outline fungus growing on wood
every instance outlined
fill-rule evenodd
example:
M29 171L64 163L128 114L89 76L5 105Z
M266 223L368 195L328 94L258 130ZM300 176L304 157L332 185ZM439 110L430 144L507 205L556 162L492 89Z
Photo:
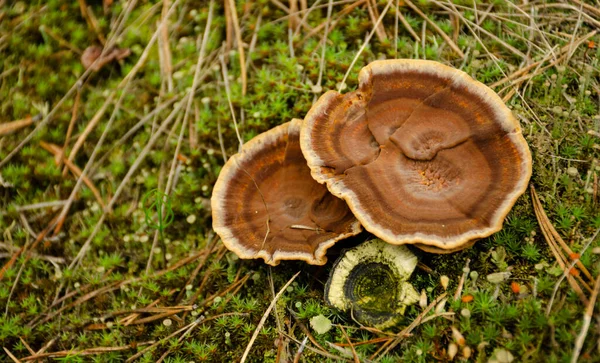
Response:
M504 218L525 189L531 174L531 155L518 123L509 110L495 93L463 72L432 61L416 60L375 61L360 71L358 90L342 95L334 91L326 92L307 114L301 133L301 147L315 180L326 184L333 194L345 200L364 228L389 243L396 244L414 243L431 251L458 250L501 229Z
M325 186L314 181L299 146L299 136L302 120L295 119L255 137L243 146L241 152L231 157L224 166L215 185L211 200L213 227L228 249L245 259L262 258L270 265L277 265L280 260L304 260L310 264L321 265L326 263L325 251L339 240L360 232L360 225L344 201L332 195Z
M397 246L386 243L378 239L374 239L344 251L331 270L329 279L325 288L325 298L327 303L343 311L352 311L352 316L363 324L381 329L387 329L397 324L402 318L406 307L419 301L420 296L411 284L407 281L417 265L417 257L405 246Z

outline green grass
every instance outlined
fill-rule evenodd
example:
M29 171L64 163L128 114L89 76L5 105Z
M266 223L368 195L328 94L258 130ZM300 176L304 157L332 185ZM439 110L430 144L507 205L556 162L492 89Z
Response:
M200 47L209 15L208 1L179 0L168 21L168 36L151 46L146 62L135 67L160 23L163 3L137 1L116 38L116 46L131 49L131 56L84 77L79 53L113 35L128 3L116 1L105 9L100 1L87 1L90 24L83 17L78 1L0 1L0 125L38 115L44 123L18 153L11 154L40 122L0 137L0 231L0 265L6 266L0 285L0 343L20 359L50 343L46 351L64 362L124 360L156 342L138 361L154 362L167 353L165 362L239 361L275 293L300 269L300 275L283 294L253 343L248 362L293 361L307 328L321 348L309 340L300 361L313 362L335 361L331 356L348 358L348 347L332 348L331 344L347 344L341 324L352 342L362 360L378 352L383 335L358 326L349 315L326 306L322 291L332 263L319 267L291 261L271 269L259 261L243 261L224 249L212 230L209 198L225 159L239 149L218 55L225 56L231 100L244 142L272 127L305 115L320 94L338 87L349 70L346 92L356 88L359 69L373 60L385 58L427 58L457 67L489 86L534 62L542 62L520 83L504 82L494 87L517 117L534 156L533 184L554 227L576 253L600 226L599 200L594 200L594 185L600 173L600 140L587 130L600 131L600 39L597 34L577 44L600 20L599 14L572 1L573 9L554 8L551 3L512 4L506 1L413 1L467 55L462 60L443 37L415 11L402 2L399 11L420 40L416 41L401 22L395 34L395 1L382 21L387 40L374 35L362 53L358 53L374 23L364 3L341 16L344 5L334 4L331 26L321 68L323 29L311 35L310 31L327 21L327 6L312 10L306 17L306 25L289 36L287 13L267 0L236 4L247 67L247 92L243 94L239 53L232 28L232 47L228 50L223 2L215 3L200 78L186 117L187 95L192 86ZM444 292L438 277L446 274L450 279L444 311L456 313L452 318L437 316L419 325L386 354L377 353L381 362L426 362L443 360L453 339L452 326L462 332L472 361L486 362L499 349L510 351L517 361L570 361L586 308L565 280L559 286L548 315L546 311L562 273L545 241L527 192L511 211L502 231L457 254L435 255L415 251L432 272L417 270L411 280L419 292L425 290L429 304ZM59 233L52 232L63 204L39 207L40 203L69 200L78 179L55 164L54 156L40 146L41 141L62 147L75 109L72 137L67 141L67 156L105 102L112 99L72 160L82 170L88 165L88 175L106 205L113 199L111 212L104 213L88 185L78 187ZM147 224L143 197L153 190L163 193L169 182L172 223L159 218ZM593 322L582 349L581 361L595 361L600 335ZM595 277L600 271L596 240L580 259ZM334 328L320 335L310 329L309 319L322 314L334 323ZM462 294L474 297L470 303L452 299L468 259L470 263ZM409 307L403 324L390 332L399 333L423 312L419 306ZM135 325L132 312L147 308L183 307L172 316L160 316L162 310L141 310ZM510 278L496 285L487 281L487 274L510 271ZM165 72L166 61L158 52L169 44L171 73ZM198 323L185 335L174 332L194 322ZM136 68L137 72L124 91L124 78ZM381 15L388 1L377 1L377 12ZM519 294L510 289L513 281L524 287ZM115 348L84 356L96 347ZM171 122L159 135L157 130L167 119ZM180 166L172 168L176 147ZM28 251L9 262L21 247ZM456 361L467 352L459 345ZM142 157L154 134L158 138ZM559 52L574 43L571 54ZM152 244L157 228L162 236Z

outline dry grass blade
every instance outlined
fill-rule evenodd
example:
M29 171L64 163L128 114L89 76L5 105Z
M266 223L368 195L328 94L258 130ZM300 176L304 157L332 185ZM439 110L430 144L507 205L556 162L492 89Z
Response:
M55 40L62 46L66 48L67 48L73 52L78 55L82 55L82 51L66 40L60 36L44 25L40 26L40 31L47 34L49 36Z
M194 261L204 255L206 251L201 251L201 252L181 260L166 269L156 272L150 276L146 277L137 277L122 281L117 281L93 291L79 298L74 302L66 306L61 307L60 309L54 312L50 313L41 321L37 318L29 322L27 326L33 328L52 319L63 311L74 306L76 306L90 299L103 293L106 293L120 288L126 285L148 279L155 279L167 273L178 269ZM78 293L74 292L69 295L69 298L74 296ZM60 298L52 307L57 305L61 302ZM78 292L86 291L82 287ZM47 312L43 312L38 316L42 316Z
M334 344L340 347L346 347L351 345L355 346L371 344L375 344L385 342L389 342L387 341L394 339L391 337L379 337L381 338L368 339L370 340L356 342L352 343L336 343Z
M99 347L91 348L79 351L69 350L65 350L56 352L42 353L22 358L22 361L29 361L47 358L60 358L65 357L86 356L90 355L103 354L113 352L117 352L126 351L134 349L134 345L126 345L128 346L104 347ZM137 343L137 346L142 346L147 345L152 343L150 342L144 342L142 343Z
M21 361L15 356L5 347L3 347L3 348L6 353L11 359L13 362L20 363Z
M161 125L157 131L150 139L138 156L117 188L108 204L100 218L94 227L91 234L82 246L79 252L73 260L69 267L72 268L78 265L87 252L91 245L93 238L96 236L105 220L107 215L114 205L123 191L126 185L140 166L142 162L156 143L158 139L170 124L175 116L181 109L184 106L180 103L175 107L173 111L161 124ZM189 93L188 96L192 97Z
M535 5L530 3L526 6L534 6L537 10L542 9L552 8L559 9L564 9L574 11L576 14L580 15L585 22L593 26L593 27L600 28L600 20L598 20L584 12L581 11L581 7L582 3L578 3L581 5L579 7L569 4L552 3L548 4L541 4Z
M232 20L234 28L238 50L241 73L242 83L242 95L245 96L247 89L247 79L246 64L243 44L241 31L236 8L234 0L226 0L229 4L229 8L232 16Z
M212 238L207 241L207 245L211 245L208 251L202 260L198 264L187 280L185 286L192 285L196 277L207 261L209 256L212 254L215 248L219 244L212 242ZM185 294L185 289L183 289L177 296L175 301L178 303L182 300ZM220 245L221 248L224 248L223 245Z
M585 3L580 0L569 0L572 2L580 6L589 12L593 13L598 17L600 17L600 8L592 6L592 5Z
M298 271L279 291L275 297L271 302L269 306L263 315L256 328L248 344L240 361L240 363L244 363L246 360L251 349L253 344L257 337L271 311L274 307L278 300L288 287L295 279L300 273L302 271Z
M210 277L211 277L213 271L212 269L208 269L208 270L204 275L204 277L199 286L194 294L188 301L191 304L195 303L197 299L200 295L202 293L203 289L208 282ZM213 261L218 263L223 257L225 254L227 250L225 248L223 244L220 244L220 249L217 253L217 257Z
M324 68L325 62L325 56L327 44L327 41L329 33L329 29L331 21L332 10L333 6L333 0L329 0L327 10L327 17L325 23L325 29L322 42L322 47L320 63L319 68L319 74L316 86L319 90L321 87L321 85Z
M570 259L574 260L577 255L564 241L560 236L554 227L549 220L542 206L534 187L532 185L532 195L535 195L535 199L537 200L538 208L540 211L546 227L547 229L562 248ZM595 281L591 274L583 264L583 263L577 261L577 266L589 280L591 284L595 284ZM566 256L564 261L568 261L567 260Z
M435 30L448 44L462 60L465 56L461 50L447 34L433 21L431 19L409 0L403 0L405 4L409 7L425 20L427 24L434 28Z
M21 342L26 348L31 355L34 355L35 353L35 352L25 340L21 337L19 337L19 338Z
M369 0L358 0L341 10L331 22L329 26L329 33L333 30L342 17L348 14L358 7L366 3ZM330 22L323 22L316 27L310 30L307 34L303 36L301 40L296 43L296 47L299 47L303 45L305 41L309 39L320 32ZM303 19L303 25L305 22Z
M290 5L289 10L290 10L289 17L289 28L293 31L295 31L298 27L300 23L300 20L298 14L298 1L296 0L289 0Z
M10 260L6 262L0 271L0 281L2 280L6 272L17 260L20 255L27 252L23 265L28 261L31 256L30 252L36 248L39 243L43 241L50 230L54 227L54 223L56 223L57 217L55 217L44 230L37 235L36 239L33 244L32 244L27 248L25 248L29 246L25 246L16 251L13 255Z
M323 351L327 350L321 346L316 340L310 332L306 325L299 320L295 312L294 312L288 308L288 310L294 319L296 323L300 328L303 332L314 345Z
M70 98L83 82L91 74L92 70L91 68L85 71L73 85L69 90L59 101L52 109L37 125L34 130L21 140L21 141L0 163L0 168L6 165L27 143L33 139L34 135L48 123L54 116L62 106L66 100Z
M544 59L540 60L518 70L494 83L489 86L491 88L495 88L511 80L511 85L513 85L529 79L541 73L548 68L553 66L565 60L570 49L571 49L570 44L563 47L555 54L557 58L548 65L543 67L539 67L553 57L553 53L549 53ZM572 48L575 49L589 39L596 35L597 31L594 30L577 39L573 44ZM529 73L535 69L536 71Z
M23 119L5 123L4 124L0 124L0 136L3 136L9 134L18 130L25 127L29 126L33 124L35 120L35 118L29 116Z
M104 115L107 109L109 104L111 104L115 96L115 92L113 91L93 117L75 143L68 157L68 161L73 161L75 158L79 150L83 145L85 141L90 134L98 124ZM63 169L63 176L66 175L67 168Z
M398 9L396 12L398 18L405 28L409 33L417 42L421 42L421 40L419 36L414 30L410 24Z
M390 340L381 346L369 359L377 361L380 354L384 355L386 354L395 347L418 326L423 323L426 315L442 300L447 297L447 293L444 293L439 296L426 307L413 321L410 325L397 334L395 339Z
M170 0L163 0L162 14L161 15L160 35L158 39L159 47L159 51L160 67L163 79L166 79L167 87L167 92L172 92L174 87L172 74L173 70L171 49L169 43L169 20L168 16L169 12L169 6Z
M393 3L393 0L389 0L386 6L375 24L373 29L368 35L365 41L361 47L357 52L351 63L348 68L348 70L340 83L338 88L338 92L341 92L346 83L346 81L354 66L356 62L362 53L369 43L372 37L376 31L378 24L382 22L383 19L387 12L390 8Z
M106 42L106 40L102 33L99 31L97 21L92 15L87 5L85 0L78 0L82 17L83 17L88 25L88 27L92 29L97 36L99 41L103 46Z
M387 36L384 29L383 25L380 21L375 27L375 25L379 16L377 10L375 1L371 0L367 1L367 8L371 21L374 25L374 29L376 29L376 34L379 41L382 42L386 40Z
M542 206L534 187L531 185L531 192L535 213L546 241L560 266L564 270L568 281L583 303L587 305L589 301L585 295L577 282L570 273L565 271L566 267L566 258L561 253L554 237L555 229L553 233L551 232L554 228L548 218Z
M231 113L237 138L238 138L239 145L240 151L243 144L243 140L240 134L236 117L231 97L231 91L229 86L228 73L226 64L224 60L224 56L222 54L219 58L224 81L229 108Z
M454 296L454 300L458 300L460 297L462 293L463 286L469 272L469 267L470 259L467 258L466 263L465 261L465 266L463 269L463 273L459 282Z
M208 40L208 36L212 21L214 1L210 1L209 12L204 33L202 39L202 43L195 68L194 76L192 86L190 90L183 118L183 122L173 155L166 185L164 189L164 194L170 196L175 188L175 178L177 166L180 165L177 158L180 153L181 146L191 110L195 92L198 86L200 75L206 52ZM152 265L152 261L154 254L150 253L147 261L146 270L146 274L148 274ZM159 234L158 228L155 232L152 248L153 251L157 246ZM161 207L162 212L164 216L166 207L164 203ZM170 58L170 51L167 47L164 52L169 52L169 60ZM166 15L162 24L166 24L167 20ZM176 128L178 124L178 120L172 130ZM163 15L167 12L163 7ZM169 144L167 143L165 147Z
M250 277L250 275L246 275L240 279L238 279L239 275L240 275L241 271L239 271L234 282L226 289L218 293L214 294L203 300L196 305L201 306L205 306L211 302L218 297L222 297L229 293L233 291L238 291L240 287L246 283ZM229 301L231 297L230 297L224 301Z
M577 362L583 346L583 344L587 335L589 328L593 315L594 309L598 295L600 291L600 274L596 279L596 283L594 286L593 292L591 296L590 301L587 306L584 314L582 327L580 332L575 342L575 346L573 352L571 363L575 363Z
M65 141L62 148L62 152L59 158L59 163L61 163L65 152L69 144L70 139L74 129L75 123L78 117L78 113L81 97L81 86L77 91L74 104L72 109L71 118L65 137Z
M339 357L328 352L320 349L314 348L308 345L304 345L305 349L307 349L312 351L324 357L326 357L332 359L344 361L348 361L346 359ZM302 346L302 342L299 341L290 335L284 332L281 332L284 336L300 346Z
M148 317L134 320L135 321L128 322L127 326L144 324L159 320L162 320L166 318L177 314L185 311L189 311L189 309L180 309L174 310L168 309L167 311L153 315L153 316Z
M522 52L501 39L501 38L490 32L478 25L474 22L469 20L462 14L458 10L455 4L447 1L443 3L436 0L431 0L436 4L447 11L452 12L467 26L474 36L477 35L473 28L482 33L486 35L500 44L511 52L515 55L521 57L524 61L528 61L528 57ZM479 43L483 45L484 44L478 36L475 37L477 38ZM494 59L497 57L493 56L492 59ZM486 48L486 52L490 53L489 52Z
M91 190L100 206L104 209L105 204L99 191L94 184L88 177L84 175L82 177L82 172L80 168L69 160L63 157L61 160L57 160L57 164L64 163L66 166L73 174L76 178L83 177L83 181L86 185ZM64 154L64 150L57 145L41 141L40 146L51 153L56 157L60 158Z
M351 350L354 362L355 363L360 363L360 360L355 349L353 344L352 343L343 326L339 325L337 326L339 327Z
M293 363L299 363L300 359L301 356L306 346L307 340L308 342L308 337L305 337L301 343L300 347L299 347L297 352L294 357Z

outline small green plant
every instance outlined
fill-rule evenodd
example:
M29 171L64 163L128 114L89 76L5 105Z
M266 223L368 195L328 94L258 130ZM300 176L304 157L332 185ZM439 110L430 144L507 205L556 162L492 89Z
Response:
M171 203L171 197L157 189L152 189L144 194L141 204L145 214L145 221L148 226L159 231L161 240L164 240L164 230L174 221L174 214ZM151 214L155 211L155 215Z

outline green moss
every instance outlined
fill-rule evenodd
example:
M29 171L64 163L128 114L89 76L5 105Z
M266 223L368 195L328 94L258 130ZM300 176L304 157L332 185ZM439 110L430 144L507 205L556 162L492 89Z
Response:
M202 77L188 120L196 127L198 148L193 149L187 129L180 151L183 162L177 170L173 204L174 220L152 251L153 231L145 224L139 201L148 190L165 186L178 132L164 134L119 196L77 268L67 268L93 231L102 212L89 188L84 184L75 197L61 231L40 242L27 262L21 255L0 280L0 306L7 307L8 314L0 316L0 339L19 359L29 354L19 336L35 349L44 346L50 337L58 337L53 349L78 351L97 346L123 346L162 338L203 315L207 322L200 323L181 344L176 337L164 341L139 360L153 362L170 348L174 349L166 361L238 361L272 297L267 269L260 262L238 260L216 248L207 201L223 163L220 138L228 157L237 151L238 142L217 58L219 53L226 56L232 100L242 139L246 141L269 128L305 115L318 95L311 92L320 75L323 29L308 35L326 20L326 8L314 8L306 18L307 27L296 31L290 52L288 13L265 0L250 4L236 3L248 66L248 90L242 97L238 48L223 50L227 26L222 3L216 2ZM451 324L461 330L477 361L486 361L498 347L509 350L518 360L570 361L584 306L565 281L560 285L549 316L545 311L561 273L536 221L529 196L520 198L500 233L477 242L472 249L448 255L419 254L420 260L434 272L416 271L411 282L432 301L444 291L438 282L441 274L450 278L446 310L454 309L454 324L439 316L416 327L395 349L380 358L381 362L441 360L452 338ZM521 93L508 100L534 153L533 183L558 234L577 252L600 225L593 193L594 175L598 176L598 138L587 133L588 129L599 131L597 94L599 50L582 45L566 60L506 89L507 83L495 88L503 98L514 86ZM84 71L78 52L101 42L82 16L78 2L9 2L1 11L0 33L8 36L0 46L4 56L0 63L0 124L43 113L43 104L53 109ZM156 115L114 150L110 149L143 117L171 96L181 101L191 84L208 10L205 2L191 0L177 8L170 22L169 34L174 90L166 91L157 44L133 81L99 155L109 155L87 175L108 204L138 156L173 108ZM13 187L0 186L0 223L4 241L20 248L35 241L19 221L22 213L36 235L48 227L59 212L61 206L17 211L17 206L69 199L76 180L70 172L63 176L52 155L39 146L42 141L63 147L74 104L74 94L16 156L0 169L2 180ZM424 43L416 42L400 22L398 36L394 36L394 5L381 23L388 37L381 42L375 34L351 70L345 91L356 89L358 69L374 59L397 56L434 59L460 68L486 84L496 83L529 63L477 29L473 33L461 20L455 42L469 56L461 60L438 33L417 14L402 4L399 10ZM301 341L304 336L295 319L307 326L310 318L323 314L334 322L332 330L315 338L332 354L341 354L327 344L347 342L337 324L343 324L353 343L380 337L359 327L350 316L325 305L322 285L332 265L314 267L286 262L271 270L275 291L300 268L304 271L280 300L276 309L284 331ZM110 63L82 83L74 131L67 143L66 156L110 93L134 67L161 18L160 7L145 2L134 7L116 44L133 52L128 59ZM323 91L337 88L373 25L367 6L360 6L339 17L344 5L335 5L326 49L321 84ZM538 62L551 52L523 14L504 2L494 1L493 11L479 25ZM555 52L569 42L562 34L571 34L577 14L568 15L561 9L540 8L533 19ZM161 319L141 325L123 326L114 312L146 306L156 301L159 307L199 304L188 313L178 313L169 327ZM274 362L279 351L273 342L282 340L272 314L256 339L248 361ZM97 20L97 30L107 38L125 8L119 1L104 9L101 1L88 1L89 10ZM80 148L73 163L84 169L112 112L113 104ZM432 2L418 1L414 4L454 40L454 24L445 11ZM0 158L4 158L34 129L33 125L1 137ZM457 10L473 23L480 21L489 4L454 1ZM471 303L452 299L468 258L470 269L462 293L473 295ZM211 253L162 275L152 275L158 269L169 268L193 254L211 249ZM122 361L145 345L131 350L94 356L97 361ZM497 287L486 281L487 274L508 270L512 276ZM368 359L383 343L356 345L360 359ZM580 260L595 275L598 270L598 256L587 251ZM126 281L130 282L76 304L68 305L90 292ZM411 323L422 310L416 306L408 308L399 329ZM592 352L599 333L591 329L582 351ZM301 358L309 362L326 361L321 355L305 349ZM527 287L527 293L515 294L509 286L512 281ZM592 30L585 21L579 25L577 38ZM88 331L87 325L108 323L113 327ZM565 20L550 24L542 17L565 16ZM36 320L57 312L60 306L68 306L47 322ZM250 47L259 15L261 19L254 48ZM238 289L223 292L246 276L250 276ZM299 345L288 341L289 361ZM50 31L71 44L67 48L51 36ZM80 361L85 358L75 353L61 360ZM3 251L2 265L6 265L13 251ZM56 267L46 256L64 258ZM151 253L153 262L147 276L145 270ZM221 293L220 302L203 304ZM192 225L185 220L191 213L197 217ZM532 41L540 48L529 46L520 36ZM378 1L379 14L388 2ZM497 56L493 62L485 48ZM188 283L197 267L198 276ZM61 305L51 305L62 297Z

